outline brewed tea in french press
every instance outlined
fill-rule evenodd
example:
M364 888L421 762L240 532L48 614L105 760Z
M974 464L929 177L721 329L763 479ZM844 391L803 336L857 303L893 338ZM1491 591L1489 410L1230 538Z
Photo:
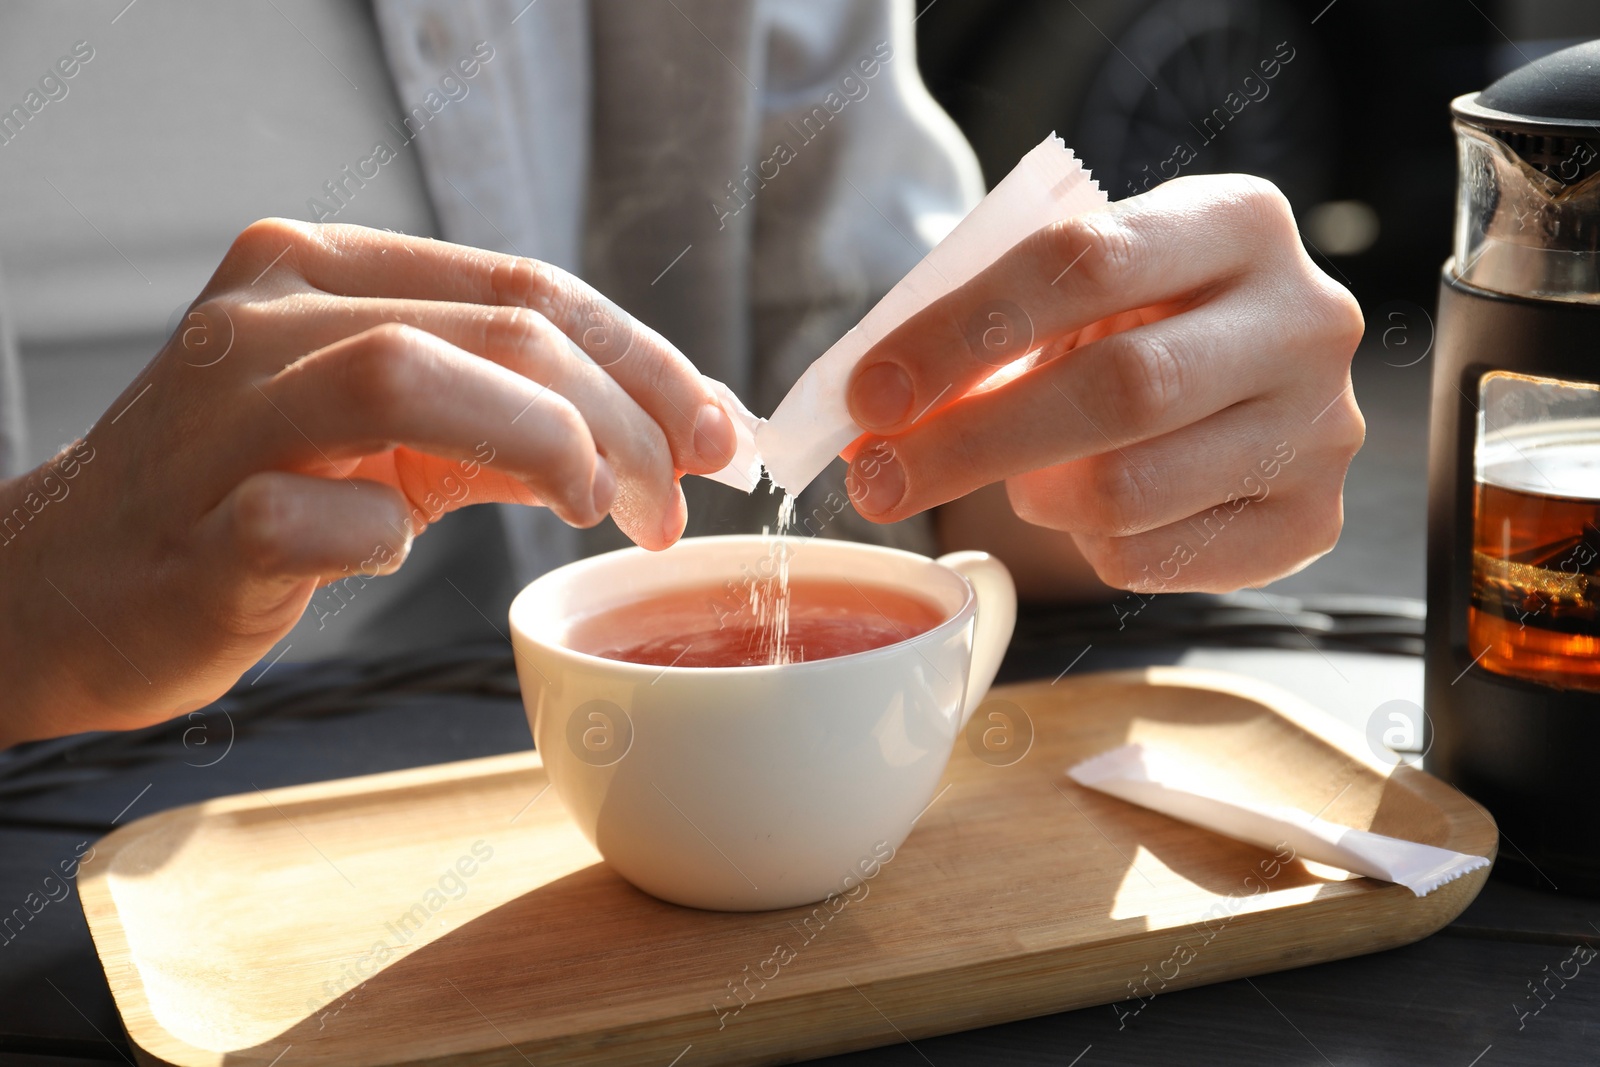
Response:
M1498 868L1519 879L1565 890L1600 892L1600 530L1600 64L1599 40L1551 54L1451 103L1460 165L1453 253L1441 280L1430 447L1426 709L1434 732L1430 768L1490 809L1502 831Z

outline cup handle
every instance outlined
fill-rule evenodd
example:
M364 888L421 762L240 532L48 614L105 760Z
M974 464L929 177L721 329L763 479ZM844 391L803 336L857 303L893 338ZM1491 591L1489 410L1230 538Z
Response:
M1016 589L1010 573L999 559L980 551L960 551L939 557L937 562L966 578L973 587L977 603L971 667L960 727L965 728L974 711L988 691L999 669L1015 627L1017 608Z

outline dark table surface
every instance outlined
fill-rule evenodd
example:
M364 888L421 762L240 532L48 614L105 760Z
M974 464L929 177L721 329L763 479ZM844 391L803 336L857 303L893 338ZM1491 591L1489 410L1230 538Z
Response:
M1134 1016L1106 1005L817 1061L829 1064L979 1064L1414 1065L1600 1064L1600 960L1569 978L1575 948L1600 944L1600 900L1492 880L1475 903L1449 927L1424 941L1393 951L1157 996ZM13 912L56 870L113 827L156 811L220 795L501 753L531 747L527 721L503 671L485 676L481 663L509 659L503 650L453 650L440 658L393 665L282 666L241 699L137 738L107 737L63 753L27 747L0 761L0 918ZM133 1061L74 891L0 934L0 1064L41 1066ZM1202 662L1264 674L1325 696L1332 691L1318 672L1336 674L1357 690L1362 677L1387 677L1388 693L1420 680L1420 663L1410 657L1316 651L1211 651ZM1078 656L1071 669L1081 671L1195 659L1193 649L1090 647L1070 641L1013 650L1003 680L1055 675ZM1342 718L1358 717L1371 692L1345 698Z

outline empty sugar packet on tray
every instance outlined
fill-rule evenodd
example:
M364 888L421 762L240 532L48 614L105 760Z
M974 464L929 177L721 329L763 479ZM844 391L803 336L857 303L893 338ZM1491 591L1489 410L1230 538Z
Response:
M849 416L845 392L849 377L863 354L907 319L940 297L970 280L1020 241L1048 225L1106 205L1109 199L1058 136L1052 134L1032 150L915 266L854 327L808 367L768 421L754 417L740 403L734 412L740 446L736 457L753 458L779 488L798 494L862 431ZM740 489L754 489L745 472L732 466L709 476Z
M1487 858L1394 838L1324 820L1298 808L1260 803L1241 795L1219 768L1140 744L1128 744L1095 756L1068 769L1065 774L1082 785L1217 833L1269 849L1287 843L1300 858L1406 886L1419 898L1464 874L1491 864Z

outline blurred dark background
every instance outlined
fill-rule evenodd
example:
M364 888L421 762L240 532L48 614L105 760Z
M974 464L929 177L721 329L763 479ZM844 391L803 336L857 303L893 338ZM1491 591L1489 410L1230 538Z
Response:
M1389 301L1405 301L1431 310L1440 264L1448 253L1456 169L1447 104L1530 59L1600 34L1600 0L1140 0L921 0L917 28L923 74L933 92L974 143L991 184L1051 129L1061 133L1115 201L1161 180L1161 166L1181 143L1196 151L1181 173L1250 172L1271 178L1289 195L1313 255L1356 293L1369 313ZM1247 102L1227 122L1204 123L1232 92ZM1263 82L1259 63L1273 60L1285 42L1293 57Z

